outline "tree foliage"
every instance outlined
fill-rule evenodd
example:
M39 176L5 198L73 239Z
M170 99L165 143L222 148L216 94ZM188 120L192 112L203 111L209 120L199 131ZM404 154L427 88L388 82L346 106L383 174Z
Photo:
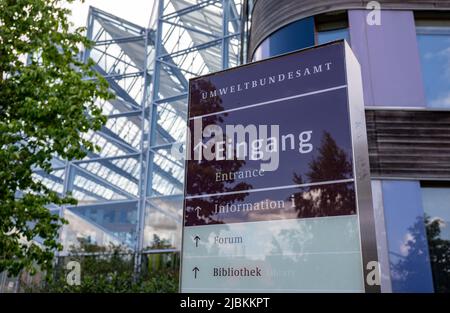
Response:
M315 186L299 188L300 192L294 193L295 207L299 218L329 216L356 214L355 192L352 182L348 184L332 184L325 186ZM352 164L351 157L336 142L329 132L324 132L318 154L309 164L309 171L304 175L294 173L293 182L300 185L306 182L314 182L349 179L352 175Z
M28 284L23 280L24 291L28 292L75 293L158 293L178 292L179 253L161 253L142 255L143 261L140 274L135 278L134 263L134 255L127 247L111 245L107 247L95 245L81 239L78 246L72 247L70 256L58 259L58 264L55 268L51 279L37 284ZM68 284L67 277L71 273L67 268L67 263L76 260L80 265L80 284ZM156 236L154 240L161 244L165 241ZM86 256L86 252L92 253Z
M450 282L450 241L442 238L441 233L442 220L425 215L417 217L414 224L408 228L408 239L404 244L404 250L406 255L395 263L393 268L395 280L393 282L395 288L407 292L414 292L423 288L423 282L428 280L428 272L423 270L430 265L432 270L434 287L435 292L450 292L449 284ZM429 261L426 255L427 249L429 253ZM426 236L423 232L426 231Z
M0 208L0 272L6 270L12 275L16 275L23 269L35 271L38 266L42 271L50 269L55 249L61 249L61 245L56 240L59 228L65 221L56 215L52 215L47 208L50 203L58 205L77 203L71 196L55 193L34 176L33 171L38 170L48 174L52 171L52 157L70 160L83 158L87 151L97 148L82 135L93 130L98 130L106 121L100 110L94 103L96 98L107 99L113 96L108 91L107 82L91 69L92 61L82 63L79 50L91 44L83 34L84 29L80 28L72 30L67 18L70 11L62 7L62 0L0 0ZM42 244L34 242L39 237Z
M425 216L425 223L429 249L430 261L433 273L433 279L435 292L450 293L450 241L441 237L441 223L446 223L439 219L432 219L428 216Z

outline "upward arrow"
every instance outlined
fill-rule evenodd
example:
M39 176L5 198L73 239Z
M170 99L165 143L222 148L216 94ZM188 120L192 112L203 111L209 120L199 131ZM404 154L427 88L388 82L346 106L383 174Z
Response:
M197 213L197 218L200 219L201 219L200 213L199 213L201 209L201 207L197 206L195 209Z
M194 239L196 242L196 247L198 247L198 242L200 239L200 238L197 234L194 238Z
M194 267L193 272L194 270L194 277L196 280L197 276L197 272L199 271L198 267Z

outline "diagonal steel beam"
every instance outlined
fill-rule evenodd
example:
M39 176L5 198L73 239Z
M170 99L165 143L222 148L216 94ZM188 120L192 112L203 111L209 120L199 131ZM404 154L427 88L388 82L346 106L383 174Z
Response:
M35 173L41 176L45 177L62 185L64 185L64 180L61 178L50 173L48 173L43 170L39 170L35 171ZM79 191L94 198L101 199L107 201L109 200L99 195L90 191L79 186L74 185L73 188L74 189ZM60 196L62 196L61 193Z
M76 174L96 183L97 184L105 188L113 191L129 199L135 199L137 195L134 195L123 189L107 181L103 178L83 168L76 164L72 164L73 168L77 171Z

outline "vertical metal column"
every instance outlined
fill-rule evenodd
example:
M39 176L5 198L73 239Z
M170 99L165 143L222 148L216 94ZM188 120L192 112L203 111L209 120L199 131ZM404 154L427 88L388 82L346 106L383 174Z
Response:
M148 58L149 50L148 48L149 44L148 40L150 34L148 29L145 29L145 40L144 38L145 45L144 74L144 90L141 105L142 112L141 115L141 129L142 133L140 145L141 154L139 158L140 162L139 190L138 213L136 236L135 261L135 266L134 270L135 274L135 279L137 279L141 269L143 243L144 239L145 216L146 200L146 185L148 173L147 169L148 167L148 145L145 141L145 134L146 114L147 108L146 108L149 90L150 86L148 84Z
M153 155L149 149L154 141L156 126L156 121L155 102L158 97L159 83L159 65L158 58L160 51L162 32L161 18L164 7L164 0L159 0L158 5L158 19L156 33L156 37L154 41L155 57L155 63L153 64L152 89L150 105L148 109L149 112L150 126L147 135L142 136L141 146L142 150L141 159L141 169L140 196L138 210L138 218L137 243L135 253L135 271L136 279L141 271L143 245L144 241L144 236L146 209L146 199L151 190L153 167ZM146 89L144 94L142 120L143 124L147 117L145 113L147 109L144 105L147 103L148 93L147 76L149 64L147 64L148 60L148 50L146 49L145 68L145 79ZM146 34L146 47L148 46L149 32L147 29ZM144 126L141 131L144 131Z
M229 42L228 33L229 35L228 29L229 17L230 5L229 0L222 0L223 19L222 23L222 68L226 70L229 66Z

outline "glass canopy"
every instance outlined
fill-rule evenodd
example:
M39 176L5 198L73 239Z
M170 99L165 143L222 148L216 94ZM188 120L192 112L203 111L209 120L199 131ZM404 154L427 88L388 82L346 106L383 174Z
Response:
M62 160L55 155L51 174L37 169L35 176L61 195L70 192L78 201L78 205L52 209L70 222L61 231L60 239L64 246L63 256L83 240L100 246L121 245L132 252L145 253L161 249L161 241L165 250L180 250L184 175L184 160L180 160L171 155L172 145L184 144L186 127L188 79L192 77L238 65L239 60L241 0L157 0L149 17L156 16L147 29L95 8L90 8L86 35L94 42L94 46L83 54L85 60L90 57L95 61L94 69L107 79L116 98L110 101L98 101L97 104L108 119L100 131L87 133L85 137L101 148L98 153L88 153L84 160L72 161Z

